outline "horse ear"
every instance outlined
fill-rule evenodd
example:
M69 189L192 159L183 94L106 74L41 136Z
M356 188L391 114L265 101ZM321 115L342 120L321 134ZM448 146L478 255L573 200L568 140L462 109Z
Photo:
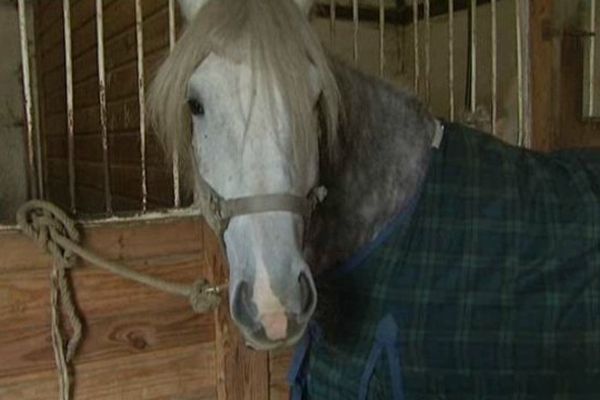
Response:
M308 15L312 6L314 2L314 0L295 0L295 1L297 4L306 15Z
M188 22L192 20L200 9L209 1L207 0L179 0L180 9L185 20Z

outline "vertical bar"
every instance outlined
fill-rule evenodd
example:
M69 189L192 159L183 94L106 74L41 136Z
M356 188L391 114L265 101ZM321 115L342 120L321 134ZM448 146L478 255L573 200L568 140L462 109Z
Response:
M418 12L418 0L413 0L412 7L413 5L413 33L414 55L414 90L417 95L419 91L420 69L419 45Z
M74 151L74 120L73 111L74 107L73 100L73 79L72 56L71 25L70 4L70 0L63 0L63 12L64 34L65 58L66 82L67 112L68 144L68 164L69 184L70 202L71 210L74 214L76 211L75 178Z
M430 44L431 36L431 30L430 17L431 13L430 8L430 0L425 0L424 5L425 31L425 96L426 102L430 102L431 80L431 42Z
M140 152L141 170L142 208L143 213L147 210L147 177L146 154L146 132L145 109L144 56L143 33L143 17L141 0L135 0L136 35L137 49L138 90L139 106L140 119L139 123L140 127Z
M532 71L531 67L532 63L530 37L531 39L531 27L530 8L532 2L529 1L520 3L522 18L522 26L521 28L523 40L521 41L525 43L522 54L522 69L523 89L522 93L523 111L523 145L528 148L531 148L532 134L532 123L533 119L532 114L532 85L531 81Z
M108 214L112 214L112 197L110 183L109 152L109 146L107 124L106 82L105 58L104 47L104 29L103 0L96 0L96 16L97 50L98 71L99 91L100 123L102 140L103 162L104 185L105 199L105 210Z
M336 13L337 9L336 4L336 0L330 0L330 36L331 48L333 49L335 44L336 28Z
M353 0L353 25L354 29L353 32L353 59L355 64L358 64L358 56L359 58L358 51L359 51L358 46L358 41L359 21L359 17L358 0Z
M31 79L28 38L27 27L26 9L24 0L18 0L18 9L20 36L21 52L22 70L23 86L25 102L25 116L27 139L27 147L29 174L29 191L31 197L37 197L36 172L34 150L33 123Z
M449 17L448 26L448 45L449 67L449 77L448 81L449 87L449 113L450 121L454 123L455 117L455 108L454 85L454 78L455 80L454 71L454 0L448 0L448 13Z
M180 187L180 173L179 156L178 149L174 148L172 156L173 160L172 172L173 176L173 187L174 203L174 207L178 208L181 206ZM169 48L171 52L173 50L176 42L176 31L175 8L175 0L169 0L168 6L169 18Z
M384 76L385 60L385 0L379 0L379 61L379 74L382 78Z
M37 54L34 25L35 27L35 15L33 11L33 6L24 8L27 15L27 20L26 27L28 35L33 39L28 42L30 65L30 81L32 104L32 114L34 126L34 139L36 146L36 160L38 191L38 198L45 199L44 171L42 158L43 150L43 139L41 134L40 117L41 114L40 109L39 92L38 88L39 86L37 78Z
M496 135L497 109L497 54L498 56L497 47L497 0L491 0L491 48L492 46L491 55L491 91L492 95L491 106L491 131L492 135Z
M518 133L517 144L522 147L524 143L524 117L523 108L524 104L523 97L524 84L523 79L523 64L522 55L523 47L522 26L523 20L522 15L522 11L519 0L515 0L516 30L516 41L517 45L516 54L517 62L518 104Z
M590 9L589 32L593 32L595 34L590 35L588 44L589 48L588 65L589 75L587 92L588 90L588 94L587 96L589 100L587 103L588 108L587 113L587 117L593 117L595 113L595 88L596 72L595 68L596 46L596 0L590 0Z
M470 31L470 50L471 48L470 57L470 104L469 104L471 113L475 113L477 101L477 86L476 88L477 80L477 0L471 0L470 7L470 18L471 22Z

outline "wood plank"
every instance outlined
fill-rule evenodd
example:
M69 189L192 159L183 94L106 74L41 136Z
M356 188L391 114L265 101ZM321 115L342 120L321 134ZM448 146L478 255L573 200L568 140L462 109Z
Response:
M268 353L250 350L245 346L237 328L229 317L229 308L227 300L222 305L216 312L215 332L216 342L217 393L219 400L248 400L253 399L260 400L269 399L269 390ZM208 264L213 265L214 271L214 282L224 282L227 278L227 268L219 245L213 233L205 229L205 242L204 246Z
M87 321L87 336L76 360L76 399L114 398L141 399L183 398L190 399L215 398L216 388L214 315L210 314L200 316L193 314L185 300L155 292L142 295L137 284L123 281L104 272L84 266L73 271L73 282L79 307ZM56 391L56 378L50 346L48 312L48 272L44 264L50 261L30 241L14 231L0 232L0 254L4 255L0 263L0 326L10 327L0 331L0 353L4 362L0 366L0 399L44 399ZM212 275L202 248L204 224L193 220L142 222L127 224L105 225L86 228L86 245L93 249L99 249L111 259L124 259L137 269L182 282L189 282L201 274ZM36 286L38 295L32 295L31 288ZM204 265L204 271L198 269L198 263Z
M287 379L289 368L291 364L293 353L293 349L287 349L274 352L271 352L269 358L269 368L270 374L269 378L270 384L270 400L288 400L290 394Z
M75 369L76 384L73 398L80 400L118 399L137 400L179 399L192 400L201 400L216 399L214 374L215 360L213 343L187 346L112 359L87 363L76 364ZM54 370L0 379L0 397L4 400L46 400L57 396L57 379Z
M553 6L553 0L531 0L530 4L531 66L532 70L531 83L532 98L536 100L532 102L532 148L541 151L548 151L554 148L553 138L557 124L556 117L556 97L556 82L555 77L556 73L555 50L556 42L547 29L552 26Z
M135 269L171 281L190 284L198 278L209 276L211 268L206 264L202 248L203 225L193 220L170 222L141 223L130 226L117 226L90 228L85 231L85 246L109 259L121 261ZM18 233L10 231L0 233L0 254L7 254L0 261L0 326L9 326L14 329L35 325L35 321L42 321L49 313L49 258L45 257L29 239ZM154 290L139 284L130 282L99 269L90 267L84 263L73 271L73 284L79 305L90 318L110 317L117 310L130 314L147 310L162 310L176 306L187 306L187 300Z
M560 127L557 131L554 142L556 149L600 147L600 120L582 119L583 102L582 95L584 91L582 75L584 58L583 49L581 38L566 35L562 37L561 58L560 91L560 106L561 112L559 113Z
M118 358L201 343L214 343L214 322L212 314L199 315L192 313L186 305L166 311L149 311L144 313L128 314L117 309L118 315L104 318L86 318L84 339L75 359L77 364ZM45 324L16 329L9 328L0 332L0 348L2 352L3 361L0 365L0 380L8 377L46 371L54 369L55 364L51 341L51 328L49 322L45 317Z

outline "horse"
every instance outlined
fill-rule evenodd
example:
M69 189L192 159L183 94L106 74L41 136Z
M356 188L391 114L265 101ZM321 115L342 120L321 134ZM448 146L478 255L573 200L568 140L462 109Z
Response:
M155 74L148 96L149 116L167 154L178 153L197 205L221 241L229 266L229 311L249 347L260 351L298 345L289 377L295 397L320 399L413 398L427 399L592 397L600 392L600 168L598 153L588 151L541 154L508 145L489 135L435 118L415 96L354 69L325 52L309 22L310 0L179 0L186 27L178 43Z

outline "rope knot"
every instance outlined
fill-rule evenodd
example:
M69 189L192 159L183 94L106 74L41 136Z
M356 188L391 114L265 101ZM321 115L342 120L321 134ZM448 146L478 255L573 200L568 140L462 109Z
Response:
M57 238L61 237L66 238L73 242L78 243L80 239L80 235L73 221L60 209L52 204L35 200L26 203L19 210L17 214L17 222L22 231L33 240L44 250L50 253L57 260L59 268L69 269L75 265L77 257L72 251L60 246L57 242Z
M192 286L189 295L189 300L193 310L197 313L205 313L214 310L220 303L220 289L212 286L204 279L198 279Z

